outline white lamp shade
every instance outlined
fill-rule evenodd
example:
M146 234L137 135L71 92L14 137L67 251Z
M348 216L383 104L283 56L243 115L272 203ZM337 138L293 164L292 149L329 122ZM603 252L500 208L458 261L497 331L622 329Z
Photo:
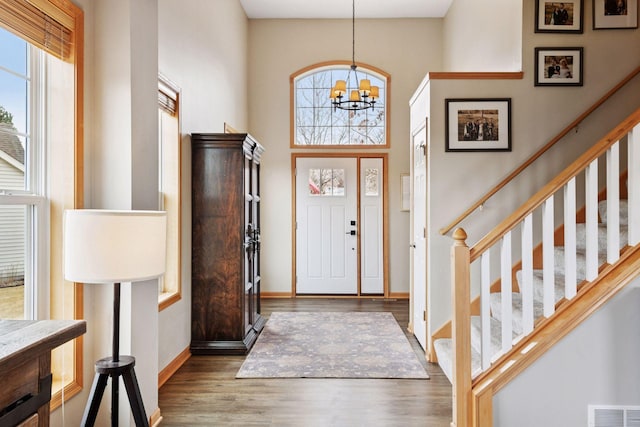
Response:
M88 210L65 210L64 215L64 235L63 239L64 255L64 275L67 280L84 283L108 283L140 281L158 277L165 273L166 249L166 211L130 211Z

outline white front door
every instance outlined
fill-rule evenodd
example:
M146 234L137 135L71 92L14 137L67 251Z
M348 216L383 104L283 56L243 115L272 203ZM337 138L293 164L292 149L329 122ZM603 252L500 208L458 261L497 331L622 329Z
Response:
M426 159L426 124L412 134L413 162L412 173L413 180L412 185L413 190L412 211L412 239L413 257L412 261L413 271L413 322L414 334L423 349L427 350L426 308L427 302L426 267L426 212L427 200Z
M358 294L357 270L358 240L357 232L358 228L357 191L358 185L357 158L303 158L296 158L296 293L301 294Z

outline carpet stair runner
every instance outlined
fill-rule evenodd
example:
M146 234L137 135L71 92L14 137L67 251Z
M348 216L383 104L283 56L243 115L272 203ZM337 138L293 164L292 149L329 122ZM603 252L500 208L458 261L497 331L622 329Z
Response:
M501 292L495 292L490 294L491 317L490 321L491 337L491 353L493 357L498 356L502 348L501 339ZM585 260L586 240L586 231L585 224L576 224L576 270L577 284L585 280L586 264ZM481 370L481 358L480 354L481 342L481 327L480 316L471 316L471 337L472 371L474 378ZM436 339L433 343L440 366L447 377L452 381L452 342L451 338ZM564 268L564 247L558 246L554 247L555 280L555 302L560 301L564 296L565 289ZM601 221L598 225L598 248L599 266L606 262L607 240L606 215L606 201L600 201L598 207ZM543 270L533 270L533 305L535 322L543 316ZM522 309L522 298L520 293L512 292L512 317L513 339L518 338L523 332ZM620 200L620 248L624 247L628 241L627 223L628 213L628 205L626 200ZM522 271L517 271L516 277L518 284L522 283Z

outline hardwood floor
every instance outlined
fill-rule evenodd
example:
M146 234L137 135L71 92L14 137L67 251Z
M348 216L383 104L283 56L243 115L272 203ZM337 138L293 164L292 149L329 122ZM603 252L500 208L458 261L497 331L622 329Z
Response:
M162 426L392 426L449 426L451 419L451 385L437 365L426 362L424 353L415 339L406 332L409 314L408 301L403 300L299 299L262 299L262 314L266 316L275 311L391 311L403 329L431 378L427 380L360 379L234 379L235 375L245 356L192 356L159 391L159 406L163 417Z

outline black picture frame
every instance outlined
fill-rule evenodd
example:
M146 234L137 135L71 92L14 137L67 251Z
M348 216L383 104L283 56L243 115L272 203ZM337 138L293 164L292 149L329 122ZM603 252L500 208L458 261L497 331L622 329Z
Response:
M536 47L534 50L535 75L534 86L583 86L583 73L584 51L583 47Z
M535 0L535 33L568 33L579 34L583 33L584 0L551 1L549 0Z
M511 98L466 98L464 99L445 99L445 152L453 152L512 151L511 136Z
M633 29L638 28L638 0L592 0L593 8L593 30L610 29Z

